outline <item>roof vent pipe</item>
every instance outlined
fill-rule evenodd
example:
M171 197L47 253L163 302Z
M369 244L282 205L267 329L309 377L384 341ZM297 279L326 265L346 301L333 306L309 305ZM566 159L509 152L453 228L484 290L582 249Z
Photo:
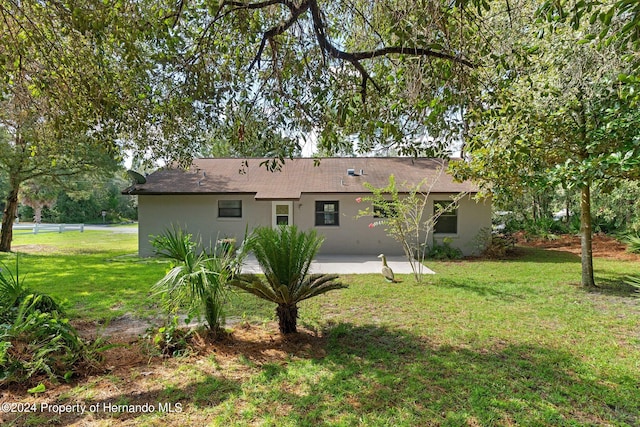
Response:
M360 169L360 175L364 175L364 169Z

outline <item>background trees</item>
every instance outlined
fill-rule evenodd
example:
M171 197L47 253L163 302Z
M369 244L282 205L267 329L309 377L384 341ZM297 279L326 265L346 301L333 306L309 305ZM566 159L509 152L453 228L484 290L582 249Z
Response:
M122 177L125 171L121 170L110 176L100 177L82 175L70 177L62 182L60 186L49 186L45 188L54 190L49 204L42 211L42 221L57 223L103 223L114 223L133 220L137 219L137 201L135 197L121 194L123 188L131 184ZM20 221L35 221L35 210L23 200L18 213ZM22 194L27 195L29 191L29 184ZM102 218L102 211L106 211L106 217Z
M639 173L640 137L637 132L640 117L633 98L627 95L634 92L635 83L628 78L631 66L614 46L601 44L596 40L583 37L584 33L572 29L568 23L536 21L532 4L525 1L518 5L518 12L507 14L497 24L502 25L496 35L505 48L504 54L495 56L494 67L488 68L483 80L489 82L479 101L468 110L470 139L466 148L471 152L469 164L461 164L460 176L481 179L499 198L512 196L526 189L538 195L560 186L568 190L575 189L580 195L580 215L582 243L583 286L595 286L591 256L591 189L597 183L606 183L610 188L625 178L637 178Z
M113 171L119 156L117 138L126 130L133 130L137 120L133 120L137 109L130 107L145 93L138 81L129 79L124 62L136 52L128 42L126 19L114 19L120 13L127 17L132 10L122 3L118 5L96 4L92 2L73 4L62 2L23 2L3 1L0 6L0 93L0 167L8 178L8 193L6 197L0 241L0 251L11 250L12 224L16 216L19 194L25 182L47 179L52 183L73 175Z

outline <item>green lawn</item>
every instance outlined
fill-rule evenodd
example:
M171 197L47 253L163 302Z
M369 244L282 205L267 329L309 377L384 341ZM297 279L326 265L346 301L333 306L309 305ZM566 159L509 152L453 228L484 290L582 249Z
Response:
M182 424L298 426L302 425L415 426L432 425L455 426L529 426L640 425L640 300L620 283L627 274L640 274L637 262L595 259L596 281L606 285L606 290L591 293L579 288L580 264L577 255L525 248L521 257L508 261L428 262L429 267L439 273L420 286L409 276L401 276L402 283L388 284L378 275L343 276L350 287L301 304L300 324L318 331L326 338L323 358L292 356L283 361L261 363L240 357L234 368L221 369L214 353L184 364L173 377L147 381L161 389L158 399L183 404L183 413L127 415L122 422L128 425L178 425ZM15 237L14 249L30 252L21 256L21 270L32 287L66 299L73 318L103 319L131 312L147 317L157 312L157 304L149 294L150 285L163 275L167 264L154 260L141 260L135 257L135 235L88 232ZM230 316L247 316L253 320L271 320L273 307L246 296L235 296ZM84 384L61 399L68 403L87 396L91 386ZM123 395L123 401L135 401L135 396Z
M51 232L34 235L28 232L15 233L12 247L14 254L0 254L0 259L11 271L15 270L15 256L19 256L20 272L29 287L49 294L63 302L70 318L104 322L128 314L145 319L163 317L158 298L150 292L151 286L167 272L168 262L159 259L137 257L137 234L87 230L83 232L73 231L62 233ZM271 313L272 309L264 303L243 295L233 295L229 316L258 320Z

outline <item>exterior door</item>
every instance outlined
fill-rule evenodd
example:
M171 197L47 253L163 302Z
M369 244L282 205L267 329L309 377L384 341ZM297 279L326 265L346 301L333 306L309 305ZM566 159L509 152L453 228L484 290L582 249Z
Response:
M273 201L272 204L272 224L274 228L281 225L293 225L293 202L289 201Z

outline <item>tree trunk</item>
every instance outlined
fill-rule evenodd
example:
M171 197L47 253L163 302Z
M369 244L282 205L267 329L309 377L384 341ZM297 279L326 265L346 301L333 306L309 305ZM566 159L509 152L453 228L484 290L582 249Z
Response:
M44 206L43 204L37 203L36 203L34 208L33 206L34 212L34 222L40 224L42 220L42 214Z
M276 308L276 313L279 320L279 329L282 334L297 333L297 324L298 310L296 304L287 305L281 304Z
M19 185L14 184L7 197L6 204L2 220L2 227L0 233L0 252L10 252L11 248L13 229L13 224L17 213L18 201Z
M221 308L219 304L217 304L212 295L206 295L204 298L205 314L205 318L207 322L209 329L212 333L214 340L218 338L222 330L222 324L221 326L222 317Z
M591 210L590 189L590 185L588 184L581 188L581 252L582 278L581 282L583 287L595 287L594 273L593 268L592 241L592 223Z

